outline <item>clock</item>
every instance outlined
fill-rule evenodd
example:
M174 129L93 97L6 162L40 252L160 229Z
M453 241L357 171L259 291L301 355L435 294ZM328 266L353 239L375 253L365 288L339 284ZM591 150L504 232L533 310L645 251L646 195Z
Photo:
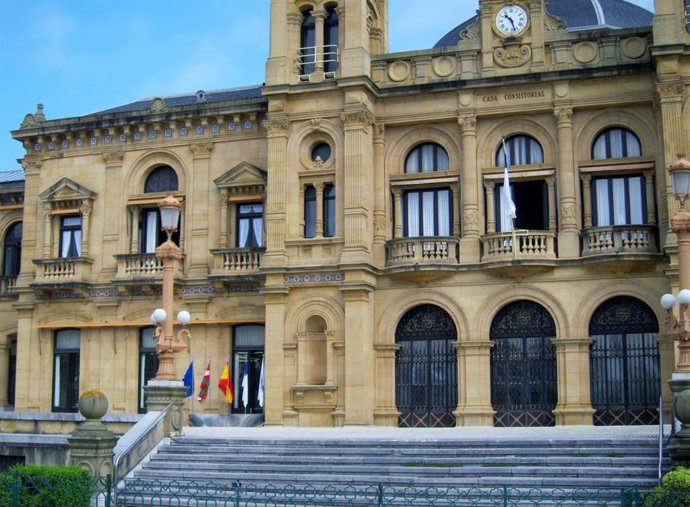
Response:
M509 36L514 36L524 31L528 22L528 15L525 9L519 5L514 4L502 7L496 15L495 24L497 30L500 35Z

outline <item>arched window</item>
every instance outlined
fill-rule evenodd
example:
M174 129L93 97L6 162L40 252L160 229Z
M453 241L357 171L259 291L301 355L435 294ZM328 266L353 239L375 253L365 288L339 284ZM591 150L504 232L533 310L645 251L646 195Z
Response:
M5 235L3 247L3 282L7 282L11 283L10 279L14 280L20 271L21 263L21 251L22 229L23 229L22 222L17 222L10 226ZM3 283L2 290L7 289Z
M435 143L424 143L415 147L408 155L405 162L405 174L443 171L449 170L449 160L448 155L444 148Z
M311 10L306 10L302 12L303 18L300 37L300 74L305 75L313 73L315 69L316 51L316 22Z
M643 301L627 296L617 296L606 301L593 313L588 332L593 340L590 353L591 395L594 412L594 425L645 425L658 423L657 407L660 394L660 364L657 337L659 326L654 312Z
M139 214L139 253L155 253L155 249L164 242L167 238L166 234L161 230L160 224L159 211L157 206L150 207L141 207ZM178 178L177 174L173 168L167 165L163 165L156 168L150 173L145 182L144 189L145 193L173 192L178 190ZM179 245L179 228L173 235L173 241Z
M635 134L629 130L624 128L617 127L610 128L602 132L596 139L592 147L592 159L596 160L605 159L633 157L637 157L641 156L641 145L639 140Z
M496 412L494 418L496 426L551 426L555 424L554 411L557 400L557 379L556 348L552 341L556 336L556 327L553 319L547 310L539 304L528 300L523 300L511 303L503 307L493 319L490 329L490 339L495 345L491 351L491 399L493 408Z
M165 165L156 168L149 174L145 182L144 189L144 193L150 193L174 191L178 191L178 179L177 174L172 167Z
M337 70L338 64L339 25L338 15L335 7L329 7L327 10L327 15L324 28L324 72L332 72Z
M539 142L531 136L523 135L515 135L505 139L505 151L502 143L497 152L496 161L496 166L502 167L506 164L509 166L540 164L544 163L543 150Z

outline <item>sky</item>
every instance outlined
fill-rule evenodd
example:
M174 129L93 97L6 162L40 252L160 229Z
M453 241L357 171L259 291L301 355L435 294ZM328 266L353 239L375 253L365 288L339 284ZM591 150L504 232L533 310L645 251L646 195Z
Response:
M121 0L0 0L0 170L21 169L16 160L24 156L22 145L11 138L10 131L17 129L27 113L34 113L39 102L44 105L44 112L48 120L79 116L149 97L174 95L260 84L264 79L265 62L268 55L269 0L251 0L251 8L237 0ZM389 0L389 51L394 52L430 48L448 31L473 15L478 7L478 0ZM631 0L652 12L654 0Z

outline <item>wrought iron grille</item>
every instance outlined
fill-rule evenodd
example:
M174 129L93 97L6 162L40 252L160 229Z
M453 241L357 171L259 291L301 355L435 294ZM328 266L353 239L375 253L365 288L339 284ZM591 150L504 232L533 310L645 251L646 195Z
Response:
M605 301L595 312L590 323L590 335L594 341L590 350L591 393L592 403L595 410L594 425L642 425L659 423L657 406L660 393L660 365L657 339L658 323L652 310L644 303L634 298L622 296Z
M396 405L401 414L399 418L399 427L449 427L455 425L455 418L452 412L457 405L457 355L453 344L457 337L455 326L450 316L442 309L433 305L423 305L412 309L402 318L396 331L396 341L400 347L396 356Z
M530 301L519 301L510 304L501 309L492 322L490 336L495 345L491 353L491 400L495 411L494 422L495 426L551 426L556 423L553 413L557 400L557 383L556 350L551 341L556 334L554 322L548 311L538 304Z

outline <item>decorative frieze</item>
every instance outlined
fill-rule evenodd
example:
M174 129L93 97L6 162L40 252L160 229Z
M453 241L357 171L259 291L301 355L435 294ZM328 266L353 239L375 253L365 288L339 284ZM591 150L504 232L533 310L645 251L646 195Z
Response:
M345 276L343 272L333 272L331 273L299 274L293 275L287 275L283 278L286 284L298 284L321 283L343 283Z

